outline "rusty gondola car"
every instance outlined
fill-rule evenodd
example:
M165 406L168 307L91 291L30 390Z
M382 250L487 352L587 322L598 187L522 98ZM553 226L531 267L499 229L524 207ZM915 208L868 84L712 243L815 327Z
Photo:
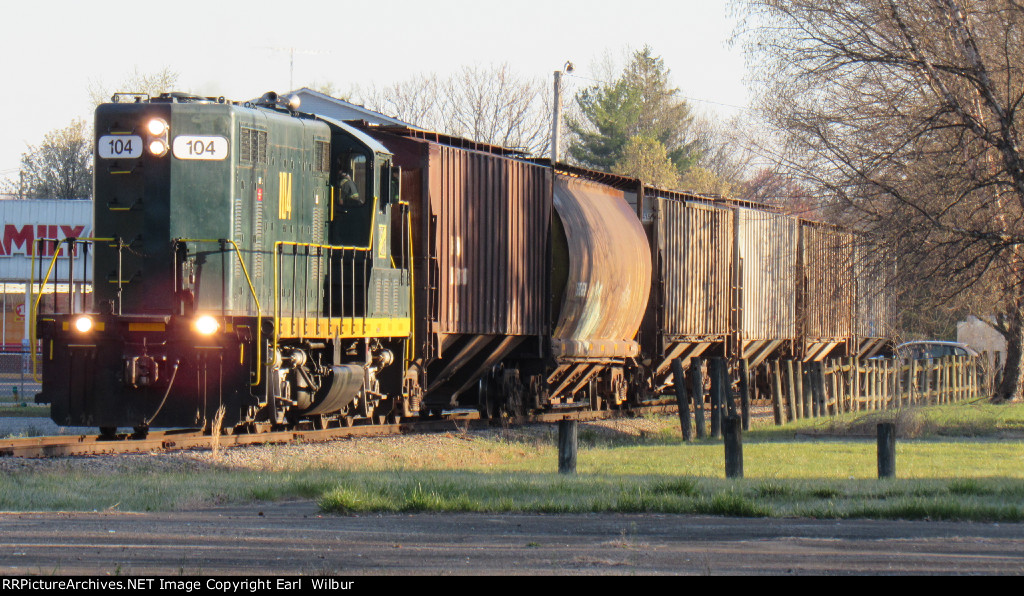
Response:
M60 312L36 312L43 390L58 424L144 430L151 426L259 429L292 425L326 426L439 416L470 409L490 417L556 409L626 408L656 398L671 386L670 361L704 354L761 360L787 354L815 360L831 353L871 351L883 342L890 305L883 292L865 291L879 279L851 267L850 253L829 236L764 206L645 187L638 180L537 160L509 149L404 127L339 121L304 113L273 93L252 104L173 94L98 107L96 121L95 238L67 240L89 248L95 274L94 303ZM859 292L830 314L828 297L802 295L826 287ZM821 331L814 325L848 315L853 319ZM46 263L40 260L39 279L48 278Z

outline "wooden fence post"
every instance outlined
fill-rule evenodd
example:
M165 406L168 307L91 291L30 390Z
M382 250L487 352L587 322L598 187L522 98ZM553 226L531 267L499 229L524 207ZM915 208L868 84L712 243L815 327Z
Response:
M802 360L797 360L795 364L795 371L794 371L796 387L798 392L798 406L799 410L797 414L799 418L807 418L811 417L811 410L810 395L806 378L806 369Z
M817 405L811 385L811 374L814 364L813 362L807 362L805 366L801 361L800 366L801 372L800 374L801 380L803 411L804 418L817 417Z
M865 409L869 411L877 409L876 376L876 371L875 362L868 360L865 363L864 390L865 388Z
M854 411L857 412L861 411L863 403L861 400L861 385L860 372L861 372L859 359L855 357L850 358L851 367L852 391L852 398L854 402Z
M834 415L843 413L842 397L840 389L841 385L841 361L833 359L831 367L831 383L833 403L832 406L832 414Z
M739 382L740 399L742 426L743 430L750 430L750 372L748 359L742 359L739 364L740 377Z
M723 406L725 401L724 372L724 359L720 358L711 358L708 363L708 371L710 378L711 425L711 434L712 438L721 438L721 432L723 413Z
M991 394L988 387L988 383L991 376L990 371L990 360L988 351L984 350L981 355L983 365L982 369L981 383L978 385L984 384L984 390L987 394Z
M694 417L696 432L696 437L701 440L705 435L704 387L702 366L703 362L700 358L692 358L689 366L691 390L690 394L694 412Z
M929 405L932 405L932 393L931 389L932 381L932 359L926 359L923 368L923 386L922 390L923 398L922 403Z
M772 381L772 395L774 420L776 425L781 425L784 423L782 409L782 378L781 365L779 360L774 360L772 366L774 374Z
M892 410L893 406L889 399L889 380L892 375L891 361L888 358L880 361L882 369L882 410Z
M795 401L797 397L794 379L794 363L793 359L787 359L785 369L787 390L785 399L787 421L791 422L797 419Z
M945 404L948 392L948 371L948 357L940 357L938 365L937 396L937 404Z
M577 421L564 419L559 421L559 434L558 438L559 454L559 473L564 474L576 474L578 440Z
M981 387L979 375L981 370L977 358L974 358L971 368L971 398L974 399L980 397L980 387Z
M832 407L830 413L827 403L825 379L825 367L823 361L819 361L814 364L812 371L812 393L814 394L816 402L818 406L818 415L823 417L827 414L835 415L834 406Z
M893 358L893 363L895 371L894 380L894 397L897 407L902 408L903 406L904 395L903 390L903 371L902 360Z
M910 392L909 400L911 404L916 404L920 398L918 379L918 374L917 361L912 359L909 360L910 375L908 388L909 394Z
M684 372L680 359L674 359L671 364L676 395L682 435L684 442L690 442L693 438L693 433Z
M725 473L727 478L743 478L743 465L741 419L734 415L729 415L724 422Z
M895 425L892 423L879 423L877 426L877 466L879 478L892 478L895 474Z

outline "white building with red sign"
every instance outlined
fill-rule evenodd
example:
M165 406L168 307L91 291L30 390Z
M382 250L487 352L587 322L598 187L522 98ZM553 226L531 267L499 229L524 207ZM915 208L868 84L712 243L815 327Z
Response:
M92 236L93 224L93 202L89 200L6 200L0 200L0 298L3 315L0 319L0 349L20 350L26 333L27 293L29 279L34 280L35 286L31 289L38 292L40 279L53 264L49 287L42 292L52 292L55 284L67 284L69 270L73 269L76 282L82 285L77 290L90 292L93 275L90 262L87 266L84 250L69 255L63 243L54 260L56 242L70 237L85 238Z

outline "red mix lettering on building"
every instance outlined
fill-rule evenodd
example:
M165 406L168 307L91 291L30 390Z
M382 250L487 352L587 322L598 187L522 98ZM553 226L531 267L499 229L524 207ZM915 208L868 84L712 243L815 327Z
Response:
M36 239L62 239L72 237L82 237L86 229L85 225L41 225L27 224L19 228L17 225L5 224L0 242L0 257L9 257L18 255L31 256L36 253ZM54 256L55 242L45 242L44 247L39 256ZM62 244L59 254L64 255L66 245ZM74 255L78 257L78 249L76 245Z

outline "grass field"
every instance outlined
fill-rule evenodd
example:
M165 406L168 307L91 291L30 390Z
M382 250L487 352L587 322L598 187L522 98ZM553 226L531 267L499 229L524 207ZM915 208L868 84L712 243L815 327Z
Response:
M682 444L675 416L644 419L641 433L581 424L578 475L557 475L556 426L540 426L482 432L346 441L320 445L278 446L166 455L54 460L16 464L0 459L0 510L152 510L185 509L216 504L298 498L316 499L325 511L343 514L382 511L585 512L650 512L782 517L943 519L1024 522L1024 406L971 403L894 412L802 421L782 427L760 425L744 435L744 480L725 480L723 446L719 439ZM874 426L882 419L897 423L896 479L877 480Z
M0 417L36 417L49 418L50 414L50 409L48 405L41 406L24 402L8 402L0 401Z

